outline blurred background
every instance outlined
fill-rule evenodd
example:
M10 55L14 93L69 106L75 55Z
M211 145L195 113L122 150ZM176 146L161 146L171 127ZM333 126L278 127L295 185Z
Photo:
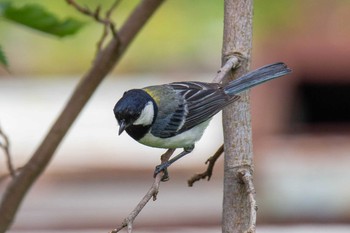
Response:
M258 203L258 232L350 232L350 168L350 2L345 0L279 0L255 0L252 69L281 60L293 69L293 74L255 88L251 93L255 172L254 181L256 186ZM63 141L50 165L24 201L13 226L13 232L98 232L111 230L133 209L151 185L154 166L159 163L159 156L165 151L142 146L124 134L118 137L118 129L112 110L115 103L127 89L176 81L192 80L211 81L220 67L223 23L223 1L167 0L142 30L118 65L100 86ZM10 64L8 71L0 66L0 124L9 137L14 164L18 167L25 163L44 137L82 76L90 67L102 30L101 26L80 14L63 1L13 0L15 4L38 3L61 17L75 17L88 23L77 35L59 39L0 20L0 42ZM134 227L142 232L220 232L222 196L223 159L218 160L211 181L199 181L191 188L187 187L187 179L206 168L204 162L222 143L221 115L217 115L193 153L170 167L170 181L162 184L157 201L149 203L137 219ZM121 26L128 14L140 1L130 0L121 2L114 15L117 26ZM76 1L93 9L102 2L94 0ZM7 172L5 158L0 155L0 176ZM1 181L0 195L6 186L6 181ZM103 6L108 7L112 1L104 0Z

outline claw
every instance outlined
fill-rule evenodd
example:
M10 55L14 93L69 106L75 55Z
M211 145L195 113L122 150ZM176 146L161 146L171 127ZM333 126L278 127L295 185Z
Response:
M163 171L164 173L164 174L161 180L162 181L164 182L169 180L169 176L167 168L170 165L167 163L163 163L163 164L158 165L155 167L154 176L155 179L156 175Z

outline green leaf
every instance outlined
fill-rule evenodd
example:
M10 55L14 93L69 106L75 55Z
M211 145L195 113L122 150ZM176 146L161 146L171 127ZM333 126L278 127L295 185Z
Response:
M6 19L28 27L34 29L50 34L55 36L62 37L74 34L81 29L84 24L83 22L70 18L63 20L59 20L56 16L42 8L40 5L30 4L20 7L16 7L8 1L4 3L0 3L0 16Z
M2 49L1 44L0 46L0 64L6 67L8 67L8 62L5 54Z

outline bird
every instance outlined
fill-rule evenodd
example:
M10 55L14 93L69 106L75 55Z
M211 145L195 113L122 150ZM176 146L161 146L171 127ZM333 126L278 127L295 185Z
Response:
M182 152L166 162L155 167L154 176L163 170L164 174L164 180L168 180L168 175L167 168L174 162L193 151L196 142L200 140L211 119L215 115L228 105L239 99L239 93L272 79L280 77L290 73L291 69L281 62L277 62L260 68L250 72L226 84L195 81L174 82L166 84L149 86L138 89L132 89L125 92L115 105L113 111L119 126L119 135L126 131L128 135L138 142L147 146L168 149L172 149L183 148Z

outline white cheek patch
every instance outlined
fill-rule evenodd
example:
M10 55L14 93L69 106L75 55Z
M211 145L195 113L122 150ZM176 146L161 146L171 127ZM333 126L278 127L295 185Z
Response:
M142 125L144 126L151 125L153 121L154 115L154 107L152 102L150 100L146 105L144 109L142 111L139 117L133 124L134 125Z

